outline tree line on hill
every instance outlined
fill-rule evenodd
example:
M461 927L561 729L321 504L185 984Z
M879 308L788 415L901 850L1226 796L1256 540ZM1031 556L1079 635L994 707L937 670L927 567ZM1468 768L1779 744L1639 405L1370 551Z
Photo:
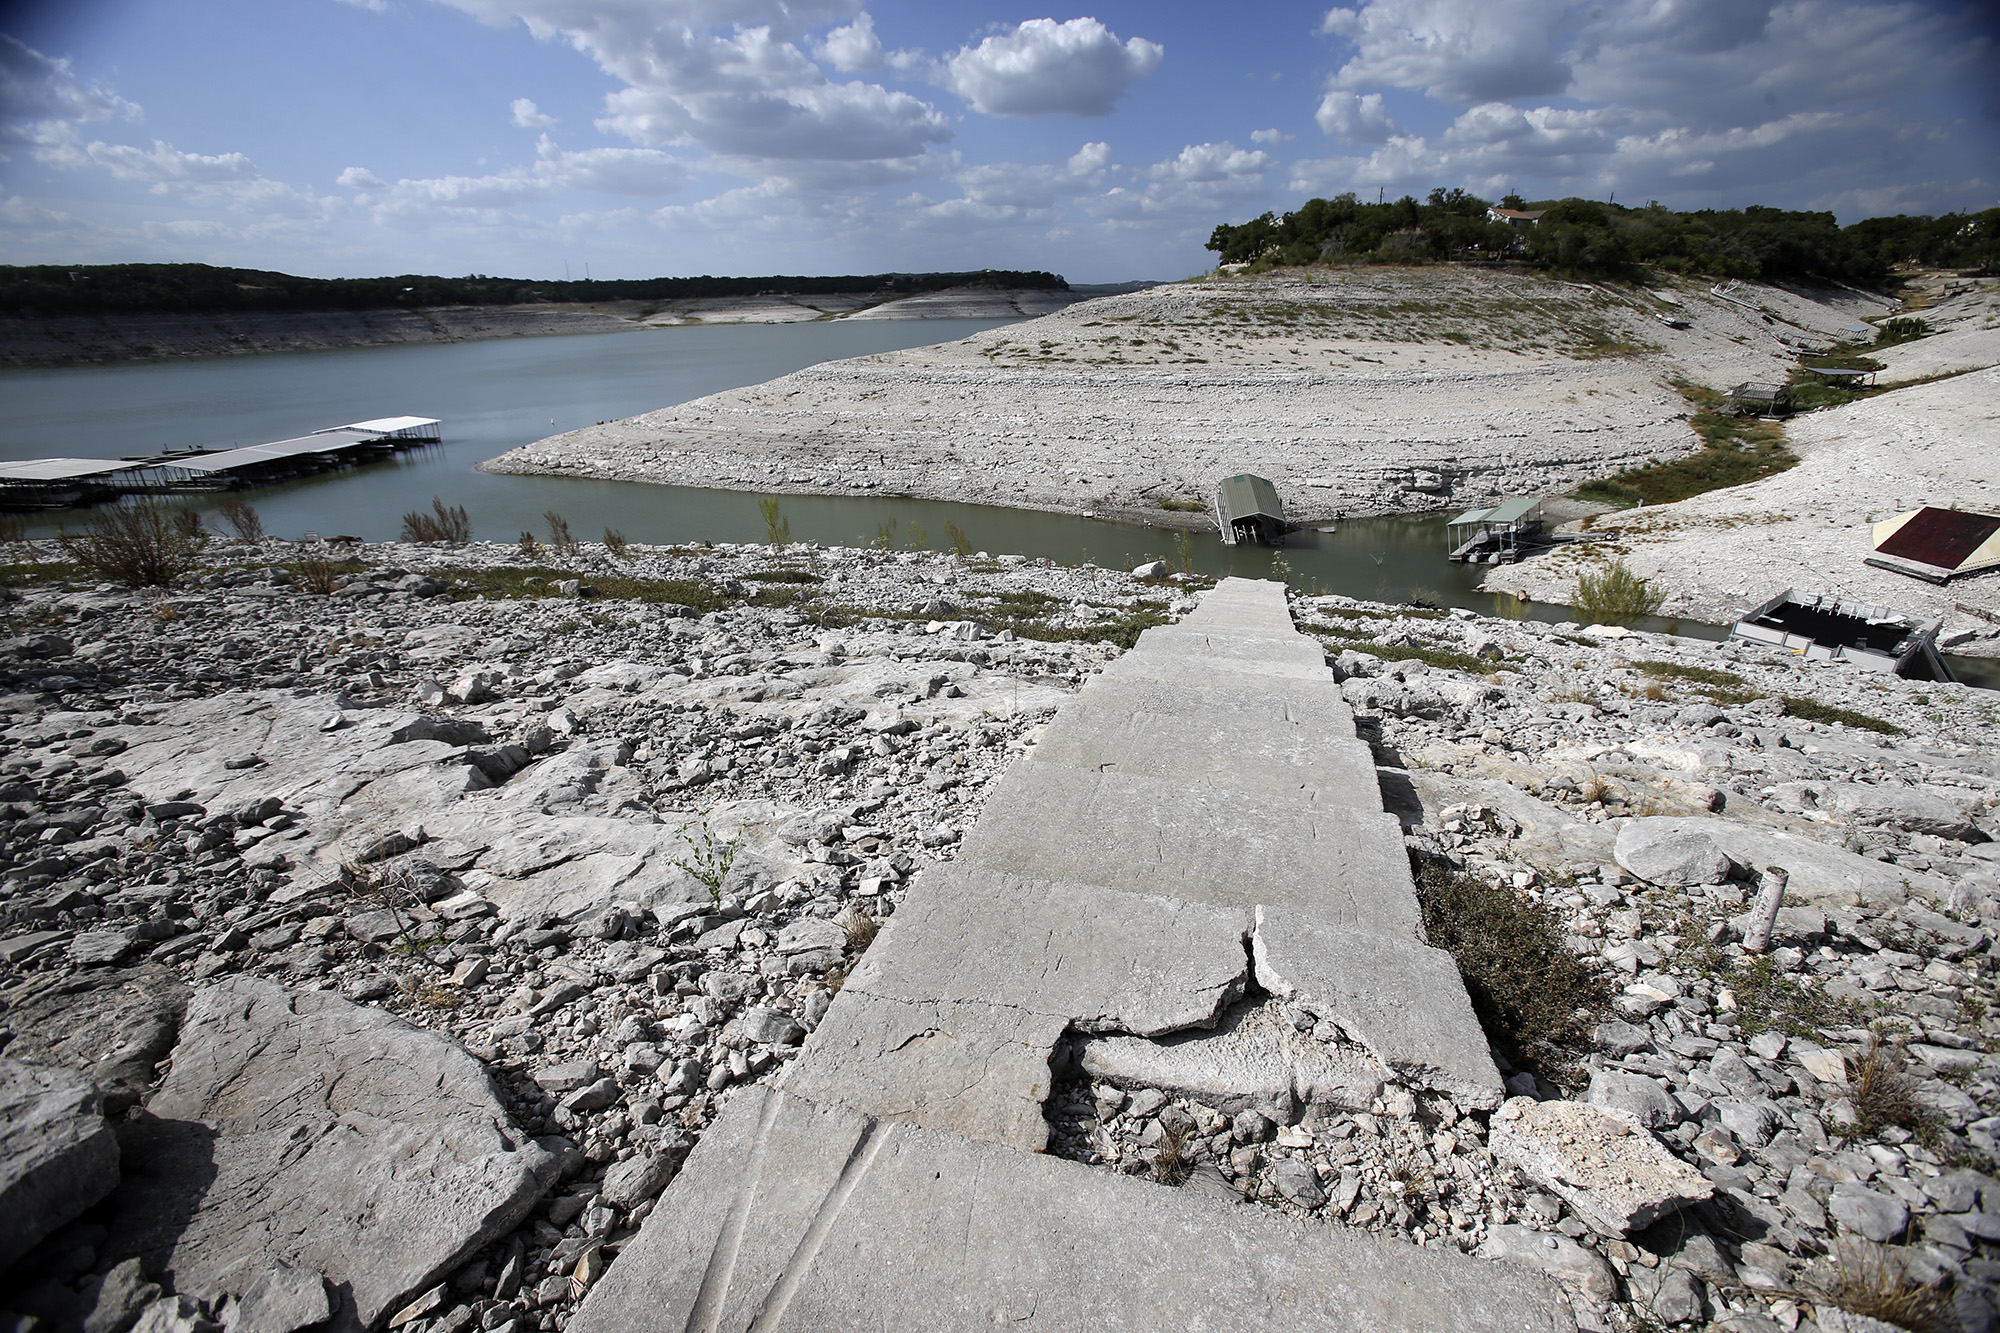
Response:
M1883 283L1898 264L1956 268L1990 275L2000 268L2000 208L1967 215L1874 217L1841 228L1833 214L1761 207L1676 212L1653 202L1639 208L1575 198L1531 204L1512 194L1500 201L1499 209L1541 213L1537 220L1496 218L1488 201L1457 188L1433 190L1423 203L1411 196L1371 205L1346 192L1330 200L1317 197L1281 216L1268 212L1241 224L1218 224L1206 245L1226 263L1277 265L1511 260L1578 276L1639 277L1648 271L1725 278Z
M764 295L806 296L861 293L901 296L961 287L1068 290L1064 279L1052 273L982 270L974 272L832 276L670 277L635 280L536 281L474 274L461 278L415 275L358 279L318 279L268 271L185 264L0 266L0 313L20 317L141 312L226 313L230 312L345 311L461 305L505 305L534 302L657 301Z

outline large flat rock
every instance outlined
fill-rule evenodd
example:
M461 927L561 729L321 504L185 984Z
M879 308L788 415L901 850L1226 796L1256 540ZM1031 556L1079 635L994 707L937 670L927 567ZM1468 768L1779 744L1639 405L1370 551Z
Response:
M1372 753L1351 731L1327 733L1281 719L1248 717L1239 711L1158 713L1104 704L1088 693L1058 714L1030 754L1030 760L1104 772L1133 773L1209 786L1372 810L1382 808Z
M1331 926L1315 917L1289 908L1259 908L1253 947L1258 983L1274 994L1298 999L1363 1046L1409 1087L1444 1092L1466 1105L1489 1109L1501 1104L1505 1089L1456 967L1449 954L1410 940Z
M553 1181L559 1159L513 1128L482 1066L455 1043L324 991L289 992L254 978L234 978L194 994L167 1080L122 1136L127 1176L117 1195L117 1225L103 1252L120 1258L138 1255L172 1275L176 1290L206 1298L225 1291L238 1294L279 1263L323 1272L341 1297L343 1321L372 1326L519 1222Z
M864 1329L882 1333L964 1333L1018 1324L1097 1333L1193 1328L1208 1333L1370 1333L1446 1329L1459 1333L1570 1333L1575 1318L1557 1285L1535 1273L1226 1203L1064 1161L897 1125L765 1088L732 1098L645 1225L571 1320L567 1333L653 1333L666 1329L735 1333Z
M117 1113L137 1103L152 1086L158 1065L173 1047L188 998L188 988L165 966L150 964L124 970L93 970L68 977L15 1003L0 1021L14 1033L6 1047L10 1058L76 1069L97 1085L107 1113Z
M115 1136L100 1112L98 1091L89 1079L75 1071L0 1058L0 1274L47 1236L108 1194L119 1179L119 1149Z
M880 1118L1036 1153L1047 1145L1048 1127L1042 1109L1053 1083L1049 1057L1068 1024L1062 1017L1018 1008L974 1002L895 999L844 988L784 1078L784 1088L798 1095L850 1108Z
M1788 872L1787 900L1893 908L1915 896L1949 903L1952 885L1938 876L1879 862L1803 836L1719 818L1652 816L1632 819L1618 829L1616 848L1621 865L1635 852L1690 833L1708 838L1725 856L1753 874L1767 866L1778 866Z
M1249 912L1077 884L1026 880L974 866L949 863L927 870L847 981L845 991L909 1000L951 999L1049 1014L1087 1031L1119 1031L1151 1036L1198 1026L1212 1026L1223 1007L1241 995L1250 971L1245 943L1251 924Z
M1384 812L1330 806L1260 794L1240 793L1141 775L1086 771L1055 764L1018 762L997 784L977 825L961 844L961 861L1028 878L1076 882L1238 908L1274 903L1314 912L1332 922L1415 939L1419 916L1398 820Z

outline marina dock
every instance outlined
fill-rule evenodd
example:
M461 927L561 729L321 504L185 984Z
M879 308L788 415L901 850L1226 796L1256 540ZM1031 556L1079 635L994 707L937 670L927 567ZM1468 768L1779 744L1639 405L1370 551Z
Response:
M198 450L120 459L92 458L48 458L0 462L0 509L51 509L93 504L132 494L174 494L240 489L372 461L409 448L442 442L440 419L398 415L325 428L300 437L224 450Z

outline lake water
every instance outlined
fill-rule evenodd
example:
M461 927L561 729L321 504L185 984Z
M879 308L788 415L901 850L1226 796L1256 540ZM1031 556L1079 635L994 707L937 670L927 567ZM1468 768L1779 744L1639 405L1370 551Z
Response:
M605 334L364 348L41 369L0 369L0 458L138 455L194 446L226 448L271 441L354 420L405 414L441 418L445 442L365 466L244 492L275 536L350 534L374 541L396 538L405 512L427 508L433 495L467 509L477 538L511 540L527 528L545 536L544 510L556 510L584 540L613 527L635 542L763 541L766 529L752 493L569 479L486 475L475 464L547 435L762 381L820 362L957 339L1011 320L913 320L693 327ZM868 545L893 521L899 546L918 528L930 545L943 549L947 523L956 523L976 549L1119 567L1176 553L1174 530L1045 512L878 496L784 496L779 503L796 541ZM1429 593L1445 604L1491 612L1495 600L1475 587L1481 571L1445 560L1444 514L1343 520L1332 533L1300 532L1282 553L1297 586L1391 602ZM1204 573L1270 576L1272 551L1223 545L1212 527L1193 536L1194 565ZM1694 622L1653 621L1641 626L1713 639L1723 631ZM72 513L27 516L32 536L84 521ZM1953 659L1964 679L2000 684L1994 665ZM1536 618L1564 620L1564 608L1535 606ZM188 503L211 510L215 498L197 495Z

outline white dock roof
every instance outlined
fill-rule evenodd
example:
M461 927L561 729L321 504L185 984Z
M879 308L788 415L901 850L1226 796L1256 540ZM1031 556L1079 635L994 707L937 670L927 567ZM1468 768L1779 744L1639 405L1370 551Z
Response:
M72 480L129 470L144 465L130 460L97 458L46 458L0 462L0 481L32 482Z
M334 452L379 437L378 432L344 428L336 428L308 436L202 455L179 456L163 460L164 466L202 473L214 473L276 460L310 454Z
M415 428L441 425L441 420L412 416L397 416L363 421L331 429L363 431L384 434Z

